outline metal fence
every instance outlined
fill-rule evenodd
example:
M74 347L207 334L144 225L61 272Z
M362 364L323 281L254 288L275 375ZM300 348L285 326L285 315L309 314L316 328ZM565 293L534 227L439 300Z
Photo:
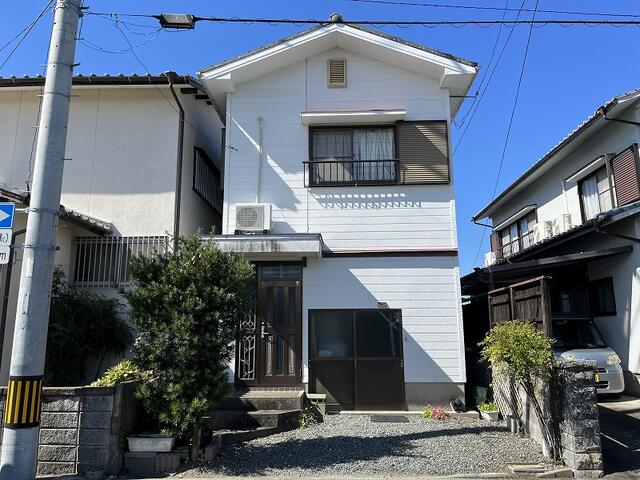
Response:
M126 286L131 281L129 263L132 258L144 256L151 256L164 253L171 249L170 237L164 236L136 236L132 237L76 237L74 242L71 286L87 288L98 288L116 286Z

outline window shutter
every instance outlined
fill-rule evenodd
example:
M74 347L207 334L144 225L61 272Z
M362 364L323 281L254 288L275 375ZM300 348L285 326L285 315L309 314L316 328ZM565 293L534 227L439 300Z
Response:
M499 232L492 232L490 236L490 242L491 250L492 252L496 252L499 250L500 246L500 237Z
M328 86L331 87L346 87L346 59L329 59L327 64Z
M400 183L407 184L446 184L450 182L449 165L449 156L447 123L443 121L425 121L423 122L398 122L397 127L398 151L400 178Z
M615 186L617 205L622 206L640 200L640 188L638 172L638 145L634 144L611 159L611 164Z

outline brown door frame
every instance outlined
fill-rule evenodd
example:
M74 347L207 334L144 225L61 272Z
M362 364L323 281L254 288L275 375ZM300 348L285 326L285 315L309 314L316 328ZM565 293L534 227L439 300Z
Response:
M234 361L235 367L234 383L239 388L261 387L287 387L291 386L298 387L302 385L302 289L303 285L301 272L300 278L293 280L262 280L262 265L300 265L302 271L305 262L297 261L262 261L254 263L256 270L256 310L255 315L256 319L254 332L255 336L255 370L254 379L248 380L238 378L239 368L239 353L237 347ZM280 377L281 381L264 381L264 372L265 368L264 359L264 341L261 337L261 327L264 320L264 296L262 292L263 283L274 283L272 282L290 283L288 285L296 288L297 303L296 310L296 343L294 352L295 358L295 376L288 376Z
M394 360L399 357L402 377L401 402L399 405L371 405L365 406L365 409L381 409L387 407L395 407L406 408L405 378L404 345L402 309L396 308L381 309L375 308L339 308L335 309L309 309L308 314L308 347L309 369L309 384L310 390L315 383L316 379L313 367L313 363L318 362L340 361L344 363L347 359L353 368L353 392L354 404L345 406L348 409L360 409L361 406L358 401L358 393L357 384L358 380L357 367L357 361ZM398 357L358 357L357 344L356 312L377 311L389 311L398 312L399 316L400 350ZM317 312L351 312L353 315L352 321L353 337L353 357L345 357L325 358L312 356L313 352L314 330L311 325L312 321L312 314Z

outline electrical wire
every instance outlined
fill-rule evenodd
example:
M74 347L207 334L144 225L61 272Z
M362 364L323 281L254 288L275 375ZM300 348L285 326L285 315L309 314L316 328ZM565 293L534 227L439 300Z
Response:
M454 120L454 125L459 128L463 126L469 114L473 109L477 101L484 82L487 77L490 68L493 62L494 57L501 37L503 25L500 25L492 50L491 54L487 67L484 71L477 88L473 99L470 106L468 108L466 114L462 118L459 124ZM506 0L502 15L503 21L506 16L507 11L513 10L508 8L509 0Z
M393 0L348 0L352 2L400 6L410 6L436 8L459 9L481 10L488 11L506 11L515 12L519 10L513 8L504 9L499 7L453 4L424 3ZM617 17L640 18L640 14L615 13L611 12L588 12L576 11L546 10L522 9L521 12L552 13L550 14L573 15L592 16L605 17Z
M584 19L545 19L543 20L451 20L429 21L414 20L410 21L392 20L349 20L338 23L348 25L395 26L401 27L418 26L432 27L439 26L463 27L472 25L480 27L487 27L495 25L530 25L544 26L549 25L572 26L576 25L583 26L640 26L640 20L604 20L596 19L592 20ZM242 23L246 25L259 24L268 24L272 26L283 24L308 25L325 25L339 22L333 22L329 20L311 19L293 19L222 17L206 17L194 16L194 22L235 23ZM159 19L161 15L147 14L131 14L98 12L86 11L86 15L137 17Z
M120 26L116 17L113 24L123 37L129 47L129 51L140 66L141 66L147 75L152 75L149 69L141 59L136 52L136 48L132 43ZM222 143L204 132L191 122L185 116L183 121L195 131L204 137L208 138L212 142L222 147ZM152 84L166 102L175 112L179 114L179 110L178 109L165 94L159 86L155 84ZM230 145L228 148L233 149Z
M505 138L502 151L491 200L495 199L501 173L503 167L511 132L523 80L533 31L533 24L532 24L529 31L526 43L515 95L513 106L511 112L506 135ZM486 234L486 229L483 229L481 239L473 263L475 265L481 250ZM536 0L532 17L535 21L536 11L540 0Z
M0 70L5 66L29 34L37 24L42 17L46 14L55 0L50 0L31 23L26 27L19 33L1 47L0 51L4 50L7 47L17 39L19 38L17 43L4 60L0 65ZM18 37L23 36L20 38Z

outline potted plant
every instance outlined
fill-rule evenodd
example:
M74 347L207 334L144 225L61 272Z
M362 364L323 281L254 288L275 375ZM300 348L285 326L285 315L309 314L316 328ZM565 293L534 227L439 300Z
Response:
M129 450L132 452L170 452L173 448L176 438L171 436L160 433L155 433L153 434L136 434L128 436L127 438Z
M483 402L478 405L478 409L482 418L488 421L498 421L499 417L499 411L496 404L493 402Z

